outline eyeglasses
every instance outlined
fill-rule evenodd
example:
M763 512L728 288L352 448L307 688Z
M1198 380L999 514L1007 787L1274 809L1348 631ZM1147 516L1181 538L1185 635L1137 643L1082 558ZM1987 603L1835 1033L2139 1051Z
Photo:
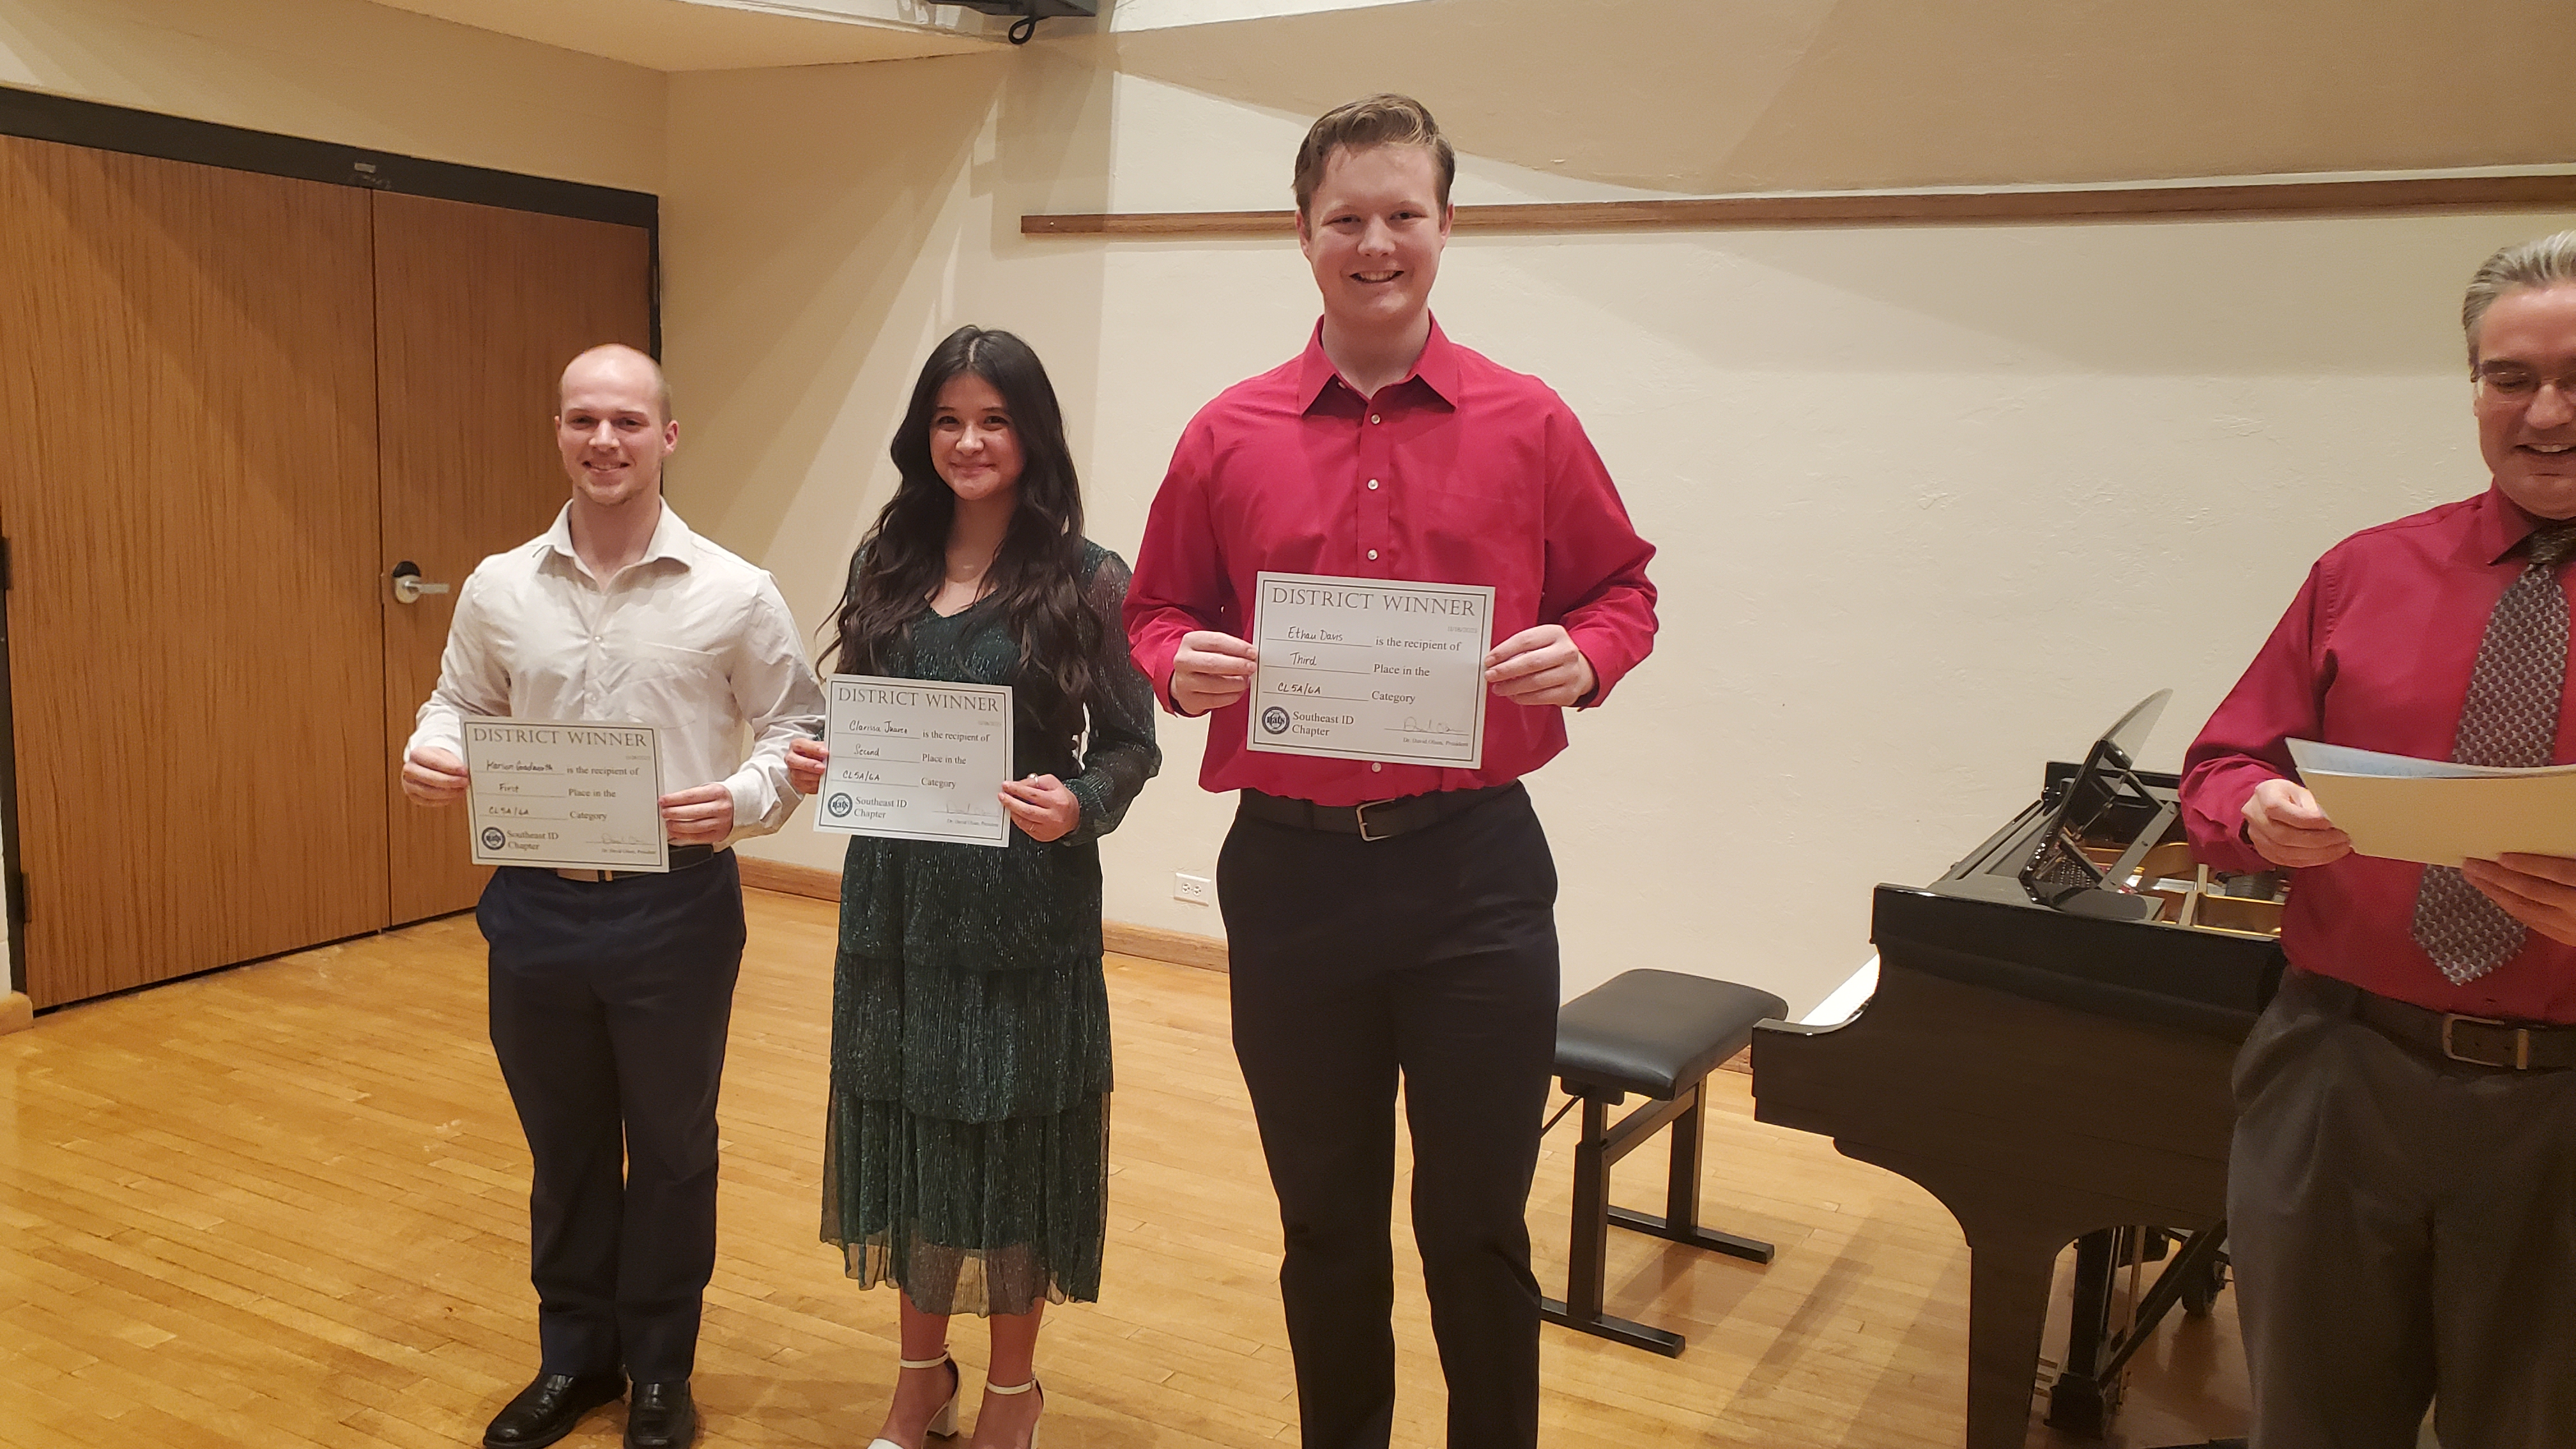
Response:
M2562 400L2576 406L2576 373L2548 379L2527 367L2512 363L2498 362L2479 365L2475 375L2475 386L2479 400L2522 405L2535 401L2544 387L2555 388Z

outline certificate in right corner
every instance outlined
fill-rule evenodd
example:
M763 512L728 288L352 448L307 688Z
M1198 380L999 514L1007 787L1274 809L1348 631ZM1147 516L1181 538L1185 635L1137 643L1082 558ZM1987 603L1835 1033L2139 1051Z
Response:
M1481 766L1487 695L1482 661L1490 647L1494 594L1492 587L1262 572L1257 574L1253 640L1258 656L1248 709L1247 747L1254 751L1474 770Z

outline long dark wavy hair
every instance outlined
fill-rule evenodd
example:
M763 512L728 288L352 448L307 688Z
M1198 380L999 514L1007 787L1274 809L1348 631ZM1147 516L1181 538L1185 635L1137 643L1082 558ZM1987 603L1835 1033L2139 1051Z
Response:
M1083 506L1056 393L1034 350L1012 333L966 326L949 335L928 357L889 451L901 477L895 493L854 552L845 591L830 621L834 672L877 673L942 584L955 497L932 463L931 436L940 390L953 378L970 373L991 384L1003 399L1023 461L1014 512L985 580L1018 648L1021 666L1015 683L1020 715L1069 752L1082 734L1094 685L1092 659L1101 642L1103 622L1084 604L1078 570L1083 544Z

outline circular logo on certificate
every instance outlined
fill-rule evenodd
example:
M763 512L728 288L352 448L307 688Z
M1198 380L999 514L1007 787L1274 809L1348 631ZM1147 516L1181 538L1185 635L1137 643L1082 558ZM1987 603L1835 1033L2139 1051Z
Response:
M481 843L486 850L497 851L503 848L507 842L507 837L504 831L496 826L487 826L480 833Z
M1274 735L1284 734L1289 728L1291 721L1289 713L1284 707L1274 705L1264 710L1261 717L1261 722L1265 732Z
M829 814L836 818L841 818L849 816L855 807L853 797L846 793L835 793L826 801L826 808Z

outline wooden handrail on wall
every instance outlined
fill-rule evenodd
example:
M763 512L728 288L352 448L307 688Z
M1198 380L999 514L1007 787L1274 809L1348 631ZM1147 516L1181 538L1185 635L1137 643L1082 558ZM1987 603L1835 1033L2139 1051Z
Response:
M2400 211L2496 209L2576 209L2576 174L2511 175L1935 192L1887 192L1736 196L1686 199L1458 206L1454 223L1457 231L1556 232L1684 228L1717 229L1893 224L1946 224L2358 214ZM1293 233L1292 211L1241 211L1023 215L1020 230L1027 236L1177 237L1285 237Z

